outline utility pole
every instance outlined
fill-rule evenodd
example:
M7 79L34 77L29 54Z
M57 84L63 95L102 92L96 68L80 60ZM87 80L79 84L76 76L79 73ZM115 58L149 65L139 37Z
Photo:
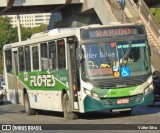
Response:
M19 42L21 42L21 35L20 22L20 18L18 14L17 17L17 25L18 37Z

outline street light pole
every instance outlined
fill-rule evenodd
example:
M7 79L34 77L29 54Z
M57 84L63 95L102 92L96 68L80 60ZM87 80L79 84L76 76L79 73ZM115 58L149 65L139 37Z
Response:
M21 41L21 34L20 23L20 19L19 21L20 18L18 14L17 16L17 25L18 35L18 39L20 43Z

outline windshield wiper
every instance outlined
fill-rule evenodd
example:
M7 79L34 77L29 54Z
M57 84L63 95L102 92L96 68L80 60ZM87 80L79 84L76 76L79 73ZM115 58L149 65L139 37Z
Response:
M127 65L129 58L129 53L131 49L133 42L134 39L130 39L129 41L128 39L129 45L127 49L122 58L122 64L124 64L124 59L126 61L125 66Z

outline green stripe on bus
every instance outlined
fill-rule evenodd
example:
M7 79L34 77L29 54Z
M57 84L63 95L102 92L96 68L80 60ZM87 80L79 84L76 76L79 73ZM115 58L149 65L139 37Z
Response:
M132 86L134 87L121 88L117 88L105 89L94 87L93 87L92 91L96 93L101 97L105 98L120 97L131 96L131 93L138 87L136 86Z
M56 90L60 90L64 89L68 90L69 89L68 86L68 74L67 70L59 70L57 71L48 72L46 71L41 71L27 72L19 73L19 80L25 84L30 90L52 90L50 91Z

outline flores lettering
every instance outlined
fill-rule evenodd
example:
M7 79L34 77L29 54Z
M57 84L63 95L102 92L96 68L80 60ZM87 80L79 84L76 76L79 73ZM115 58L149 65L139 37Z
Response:
M43 86L48 87L54 87L55 85L55 80L54 75L41 75L35 76L37 75L33 75L31 76L30 77L30 86L38 87L36 86L41 87L43 84Z

